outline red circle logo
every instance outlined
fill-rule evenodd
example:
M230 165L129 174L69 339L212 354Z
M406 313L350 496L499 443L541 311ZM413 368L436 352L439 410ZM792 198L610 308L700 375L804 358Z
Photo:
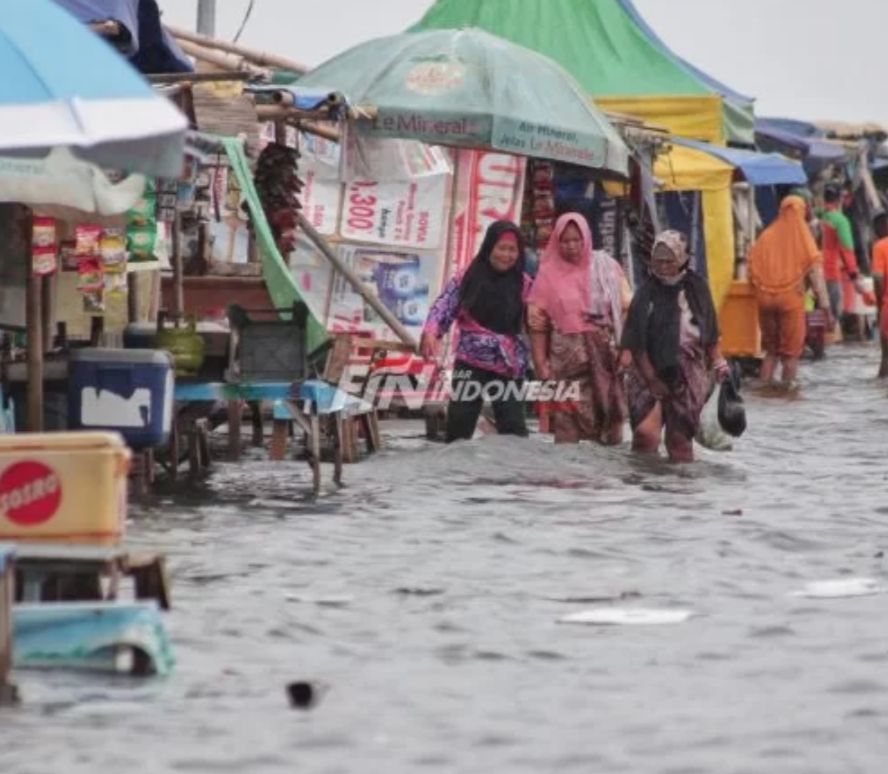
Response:
M5 469L0 477L0 509L11 522L23 526L36 526L49 520L57 513L61 500L61 485L58 474L43 463L35 461L22 461L14 464Z

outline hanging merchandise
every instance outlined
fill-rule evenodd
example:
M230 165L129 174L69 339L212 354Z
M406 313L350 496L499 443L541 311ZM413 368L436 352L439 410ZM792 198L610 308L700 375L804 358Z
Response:
M103 290L105 298L109 298L125 299L127 292L127 277L126 273L119 272L105 273Z
M297 150L275 143L270 143L263 150L258 159L255 177L255 183L263 209L272 231L277 246L282 256L287 257L294 250L296 243L297 216L301 208L299 197L303 189L303 182L298 175L297 165L300 155Z
M77 249L76 240L71 239L69 240L64 240L60 243L59 250L59 260L62 271L67 271L74 272L78 270L79 260L77 253Z
M88 314L101 314L105 312L105 305L104 294L102 288L97 290L85 291L82 293L83 303L83 311Z
M33 220L32 237L32 273L37 276L45 276L53 274L57 269L56 225L54 218L34 216Z
M143 197L126 213L127 221L126 239L131 260L135 262L144 261L151 261L155 259L155 249L157 241L157 198L156 185L153 180L147 180Z
M99 242L100 253L102 260L102 264L105 272L124 272L126 268L127 255L125 239L123 233L120 229L115 229L109 228L104 230Z
M99 253L99 244L102 232L102 227L94 224L80 224L75 227L75 245L76 255L81 258L89 258L96 257Z
M157 193L156 218L157 222L170 223L175 221L179 184L177 180L159 180L157 184Z
M93 257L85 257L80 260L78 266L78 280L77 289L82 292L100 290L104 288L104 275L100 259Z

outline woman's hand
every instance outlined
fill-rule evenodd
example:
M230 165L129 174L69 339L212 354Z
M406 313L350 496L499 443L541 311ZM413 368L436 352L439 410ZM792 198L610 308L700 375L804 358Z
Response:
M728 380L731 375L731 369L726 359L722 357L713 362L713 369L717 383L722 383Z
M655 376L654 378L648 381L648 389L656 400L661 400L668 396L669 392L668 388L664 382Z
M423 359L429 361L434 360L438 357L439 341L433 334L426 332L421 336L419 351Z
M618 374L626 373L630 370L633 360L632 353L627 350L620 350L618 349L616 353L617 371Z
M537 377L539 381L549 381L553 379L553 374L552 369L548 361L541 364L537 371Z

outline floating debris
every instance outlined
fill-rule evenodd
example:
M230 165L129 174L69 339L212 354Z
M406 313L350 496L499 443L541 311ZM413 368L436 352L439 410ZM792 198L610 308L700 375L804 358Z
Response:
M558 619L558 623L592 625L663 625L683 623L690 619L694 615L694 611L678 609L615 608L598 608L579 612L564 616Z
M809 582L802 590L791 592L791 596L810 598L817 598L824 599L866 596L883 593L887 590L880 582L872 578L859 577L855 578L838 579Z

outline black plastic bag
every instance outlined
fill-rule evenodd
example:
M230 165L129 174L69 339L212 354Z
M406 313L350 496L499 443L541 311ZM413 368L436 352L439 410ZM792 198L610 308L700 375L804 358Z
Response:
M730 377L721 383L718 406L718 418L719 424L724 431L734 437L741 437L746 430L747 424L746 413L743 399L740 394L738 383L735 374L731 373Z

